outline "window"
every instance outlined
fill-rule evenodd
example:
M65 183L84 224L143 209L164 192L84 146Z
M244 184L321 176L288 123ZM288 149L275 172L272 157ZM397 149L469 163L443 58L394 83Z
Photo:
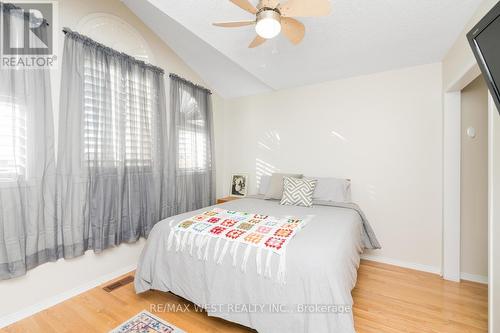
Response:
M157 99L157 93L147 78L148 76L141 71L121 71L115 63L106 68L103 64L95 63L88 60L85 65L84 128L84 159L88 166L115 167L122 164L131 167L151 167L153 159L153 143L152 139L153 113Z
M184 90L182 95L181 106L181 121L178 127L178 148L179 152L178 164L178 168L186 171L205 171L208 167L208 158L207 154L208 150L208 143L206 135L206 122L200 110L198 103L192 95L188 91Z
M193 170L202 170L206 169L207 165L206 146L206 138L204 134L192 130L184 129L179 129L179 158L178 163L180 169Z
M0 181L10 181L15 180L26 175L27 155L27 128L26 115L23 109L17 104L7 102L8 98L0 96Z

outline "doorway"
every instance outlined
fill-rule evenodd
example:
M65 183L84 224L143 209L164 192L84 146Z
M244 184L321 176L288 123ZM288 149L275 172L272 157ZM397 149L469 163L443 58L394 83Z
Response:
M460 279L483 283L488 283L488 89L483 77L479 76L461 91L461 154L460 195Z

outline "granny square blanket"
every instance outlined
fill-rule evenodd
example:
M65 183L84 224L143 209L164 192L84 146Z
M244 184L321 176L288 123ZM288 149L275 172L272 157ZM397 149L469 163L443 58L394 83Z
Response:
M233 260L233 266L237 266L238 250L240 246L244 248L240 266L242 271L246 273L246 268L252 249L256 248L256 265L258 274L262 276L262 257L265 256L264 276L272 277L271 264L273 255L279 256L279 264L276 276L277 281L283 284L285 283L286 251L287 246L293 238L307 223L306 219L287 217L278 218L271 216L226 210L218 208L214 209L181 221L171 229L168 239L168 250L172 250L175 242L175 251L188 251L192 256L195 249L199 260L208 260L211 256L217 264L221 264L228 251Z

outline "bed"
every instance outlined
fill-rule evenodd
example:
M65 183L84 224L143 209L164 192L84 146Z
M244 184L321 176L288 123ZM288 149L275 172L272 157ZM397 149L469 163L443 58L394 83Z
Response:
M284 332L355 332L351 308L353 304L351 292L355 285L360 258L363 248L380 248L377 239L363 214L356 205L318 202L311 208L280 205L279 201L267 200L257 197L228 202L217 207L230 210L277 216L293 216L310 220L288 245L286 259L286 283L278 283L275 279L259 275L256 268L256 260L249 259L246 273L234 266L229 255L219 265L212 260L204 261L186 251L169 251L167 246L172 227L175 223L205 212L208 208L179 215L160 222L153 228L140 258L135 279L136 292L140 293L152 289L176 294L206 309L209 316L216 316L254 329L261 333ZM277 267L279 258L272 257L272 267Z

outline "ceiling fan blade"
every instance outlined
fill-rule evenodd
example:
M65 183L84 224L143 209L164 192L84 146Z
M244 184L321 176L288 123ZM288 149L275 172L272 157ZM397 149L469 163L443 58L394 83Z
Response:
M255 21L239 21L235 22L227 22L213 23L214 26L223 27L229 28L247 26L256 24L255 23Z
M296 45L300 43L303 39L305 35L305 27L302 23L295 19L286 17L282 17L281 21L282 25L282 32L292 43Z
M257 11L256 7L247 0L229 0L233 3L242 9L253 14L256 14L257 12Z
M282 15L286 17L295 17L318 16L328 16L331 12L331 5L329 0L289 0L289 1L279 6L279 9Z
M280 4L280 1L278 0L261 0L259 7L275 8Z
M266 40L266 39L259 36L256 36L256 37L251 43L248 47L250 48L254 48L263 44Z

